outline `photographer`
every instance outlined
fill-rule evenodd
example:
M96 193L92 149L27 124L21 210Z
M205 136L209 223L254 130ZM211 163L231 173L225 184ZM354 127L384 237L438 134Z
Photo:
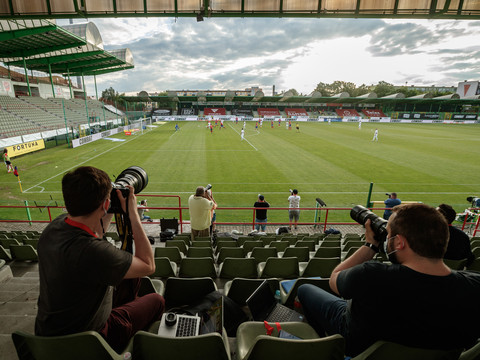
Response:
M50 223L42 233L38 245L40 284L40 290L35 328L36 335L47 336L65 335L90 330L99 332L116 352L122 352L131 337L139 330L146 329L155 321L160 319L164 309L164 298L156 293L137 297L141 277L152 274L155 269L154 257L150 243L144 231L137 211L136 200L133 187L128 185L129 192L128 199L124 198L120 190L115 190L122 208L130 220L135 246L135 254L118 249L102 238L106 229L111 221L113 214L107 213L111 203L112 183L105 171L92 167L80 167L64 175L62 182L62 190L65 204L68 214L62 214Z
M216 208L216 204L203 186L197 187L195 195L191 195L188 200L191 226L191 238L193 242L196 237L210 236L210 227L212 223L212 211Z
M394 192L390 193L392 194L385 193L389 197L384 202L386 208L390 208L386 210L385 210L383 215L383 219L388 220L392 213L391 207L392 209L393 207L401 204L401 200L397 198L397 194Z
M395 207L386 227L388 234L384 243L391 265L371 260L383 244L377 241L369 219L365 222L366 244L334 269L329 280L330 287L340 298L312 285L301 285L298 293L306 318L319 335L340 333L346 340L346 356L356 356L378 340L389 341L413 347L444 350L463 349L473 346L480 335L480 328L473 326L480 321L480 274L464 271L453 271L444 264L442 259L448 242L448 224L436 209L423 204L408 204Z

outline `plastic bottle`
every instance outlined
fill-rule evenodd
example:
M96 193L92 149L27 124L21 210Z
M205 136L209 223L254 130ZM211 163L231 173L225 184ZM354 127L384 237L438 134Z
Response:
M281 303L281 299L280 290L276 290L275 292L275 296L274 294L275 300L278 302L276 303Z

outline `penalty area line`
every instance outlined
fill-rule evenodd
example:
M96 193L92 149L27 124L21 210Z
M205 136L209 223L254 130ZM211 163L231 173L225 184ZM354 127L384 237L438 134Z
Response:
M256 150L254 151L258 151L258 149L245 138L247 137L244 137L244 140L251 146ZM240 135L240 133L230 124L228 124L230 127L231 128L238 134Z

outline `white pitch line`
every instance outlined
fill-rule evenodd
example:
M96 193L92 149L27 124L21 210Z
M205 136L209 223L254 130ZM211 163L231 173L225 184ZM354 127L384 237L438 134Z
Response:
M71 167L39 183L25 190L24 189L24 193L29 192L32 188L39 187L39 185L48 181L54 178L64 174L65 172L75 168L102 155L115 149L133 140L137 139L136 137L132 137L131 139L124 142L122 142L118 145L98 154L98 155L91 157L90 158ZM34 193L36 192L31 192Z
M246 139L246 138L244 135L244 140L251 146L256 150L254 151L258 151L258 149ZM228 124L236 133L240 135L240 133L230 124Z

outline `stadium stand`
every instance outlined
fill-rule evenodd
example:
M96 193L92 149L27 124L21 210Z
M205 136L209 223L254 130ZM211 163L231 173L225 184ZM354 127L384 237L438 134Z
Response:
M335 111L337 115L338 115L342 117L358 117L361 115L354 109L336 109Z
M367 109L363 109L362 111L368 118L375 117L386 117L382 110L377 109L371 110Z
M285 112L287 116L291 117L296 116L303 116L308 117L308 114L306 110L302 108L285 108Z
M258 108L257 111L259 116L264 117L270 117L277 116L281 116L280 112L278 109L272 108Z
M205 116L206 115L226 115L226 109L224 108L204 108L203 112Z

